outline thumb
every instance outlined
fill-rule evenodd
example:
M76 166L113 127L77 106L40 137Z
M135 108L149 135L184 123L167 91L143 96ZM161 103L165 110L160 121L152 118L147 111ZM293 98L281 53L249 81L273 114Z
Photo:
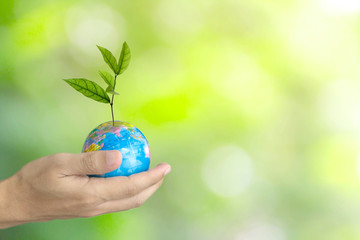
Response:
M93 151L74 155L73 159L70 160L68 165L70 171L74 174L85 174L83 175L92 174L103 174L114 170L120 166L122 161L122 156L119 150L103 151L99 151Z

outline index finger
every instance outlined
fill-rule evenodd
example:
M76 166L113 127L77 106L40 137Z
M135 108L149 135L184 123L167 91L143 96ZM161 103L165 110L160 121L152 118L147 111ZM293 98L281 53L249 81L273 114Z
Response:
M164 178L165 175L170 172L171 168L169 164L162 163L147 171L136 174L131 175L127 177L122 176L118 177L100 178L91 178L87 185L93 190L95 190L97 195L103 199L107 201L112 200L117 200L127 198L134 196L155 184Z

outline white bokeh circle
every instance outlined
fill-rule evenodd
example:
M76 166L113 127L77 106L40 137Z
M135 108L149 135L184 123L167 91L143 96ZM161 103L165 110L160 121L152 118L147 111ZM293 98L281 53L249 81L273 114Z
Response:
M236 146L223 146L209 153L204 162L202 168L202 176L206 184L212 192L220 196L227 197L231 197L235 196L244 191L251 181L253 176L253 166L252 161L246 152L240 148Z

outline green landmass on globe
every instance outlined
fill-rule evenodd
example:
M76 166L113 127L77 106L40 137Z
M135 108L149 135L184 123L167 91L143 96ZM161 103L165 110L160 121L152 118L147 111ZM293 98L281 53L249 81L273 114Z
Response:
M99 102L110 104L112 121L105 122L99 125L91 131L87 137L83 146L82 152L86 152L104 150L117 150L121 152L122 156L122 162L120 167L111 172L99 175L92 175L96 177L128 176L132 174L148 170L150 163L150 151L148 141L140 130L131 124L123 121L115 121L113 108L115 95L119 95L115 90L117 77L125 71L130 63L131 55L130 49L125 41L122 46L122 49L118 61L109 50L100 46L97 46L101 53L105 62L113 72L115 76L105 71L99 71L99 74L107 85L106 90L95 82L84 78L79 78L63 79L73 88L87 97ZM108 93L111 93L111 99Z

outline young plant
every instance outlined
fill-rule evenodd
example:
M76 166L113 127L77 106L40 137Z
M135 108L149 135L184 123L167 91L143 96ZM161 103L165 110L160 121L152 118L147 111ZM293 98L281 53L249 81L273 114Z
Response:
M110 67L114 74L114 76L106 71L99 71L99 74L104 81L106 82L107 86L106 91L100 86L96 83L87 79L83 78L62 79L66 82L76 90L83 94L85 96L99 102L106 103L110 104L113 125L114 127L114 113L113 109L114 99L114 95L119 95L115 90L118 75L122 74L127 68L130 62L131 56L130 49L126 42L123 42L122 48L118 62L112 53L107 49L97 45L97 46L101 53L106 64ZM112 94L111 99L107 93Z

